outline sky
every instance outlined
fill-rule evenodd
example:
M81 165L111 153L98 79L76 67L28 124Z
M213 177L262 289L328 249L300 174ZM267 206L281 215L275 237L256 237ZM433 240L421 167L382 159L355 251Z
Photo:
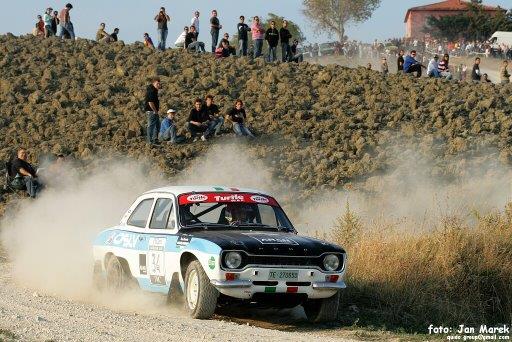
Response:
M169 29L168 46L173 44L185 25L189 25L194 11L198 9L201 13L200 38L209 46L210 39L208 24L211 9L217 9L220 21L223 26L222 32L235 33L238 19L241 14L250 17L257 15L264 17L269 13L275 13L299 24L309 42L324 42L330 40L326 34L315 34L311 24L302 14L302 0L185 0L172 1L166 0L69 0L74 7L70 15L78 37L94 39L100 22L107 23L107 32L111 32L116 27L120 28L119 38L128 43L141 40L144 32L148 32L156 44L156 24L153 20L160 6L164 6L171 17ZM394 37L402 37L405 32L404 17L408 8L431 3L439 0L382 0L380 7L375 11L371 19L364 23L348 26L347 33L349 38L369 42L375 39L383 40ZM3 8L0 12L0 34L10 32L16 35L25 34L31 31L36 21L36 16L43 13L47 6L59 11L68 1L42 0L2 0ZM512 8L512 0L489 0L484 2L489 5L498 5L504 8Z

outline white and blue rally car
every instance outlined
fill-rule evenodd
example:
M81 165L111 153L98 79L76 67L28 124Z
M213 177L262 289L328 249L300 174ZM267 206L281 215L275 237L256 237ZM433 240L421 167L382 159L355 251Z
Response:
M95 281L99 285L113 291L133 286L152 292L162 293L171 301L183 301L185 309L195 318L205 319L211 317L217 308L229 306L235 302L275 307L293 307L302 304L309 320L316 322L334 320L337 314L339 302L339 290L345 288L344 277L346 267L346 253L342 248L330 243L307 237L299 236L277 201L272 197L260 191L247 189L211 186L165 187L149 191L140 196L123 216L119 225L102 231L95 240L93 248Z

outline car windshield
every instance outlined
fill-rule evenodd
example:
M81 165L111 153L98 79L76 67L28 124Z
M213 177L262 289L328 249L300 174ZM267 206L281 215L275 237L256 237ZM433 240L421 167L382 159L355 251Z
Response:
M234 229L254 228L283 230L288 231L294 231L293 227L283 211L275 200L271 197L257 194L243 193L191 193L179 195L179 213L181 226L186 228L201 227L208 228L219 227L223 228L230 227Z

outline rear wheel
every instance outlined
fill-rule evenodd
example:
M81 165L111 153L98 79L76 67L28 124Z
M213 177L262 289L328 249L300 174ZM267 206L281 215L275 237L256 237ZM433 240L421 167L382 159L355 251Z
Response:
M130 284L130 276L126 271L118 258L112 255L107 261L106 270L106 286L107 290L119 290L128 288Z
M201 319L207 319L212 317L217 305L217 299L220 293L211 285L210 280L204 271L199 261L195 260L188 265L185 277L185 308L189 313L191 317Z
M329 322L335 321L337 317L339 305L340 297L340 293L339 291L333 296L328 298L320 299L309 299L303 304L304 310L309 321L314 323Z

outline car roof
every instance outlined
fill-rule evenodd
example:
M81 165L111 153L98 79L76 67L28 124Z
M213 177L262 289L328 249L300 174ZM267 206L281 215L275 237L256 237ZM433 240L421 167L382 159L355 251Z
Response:
M202 192L220 192L218 193L231 192L253 193L270 196L264 192L260 190L246 188L223 186L210 186L169 186L153 189L146 192L143 194L158 193L171 193L177 196L185 193Z

